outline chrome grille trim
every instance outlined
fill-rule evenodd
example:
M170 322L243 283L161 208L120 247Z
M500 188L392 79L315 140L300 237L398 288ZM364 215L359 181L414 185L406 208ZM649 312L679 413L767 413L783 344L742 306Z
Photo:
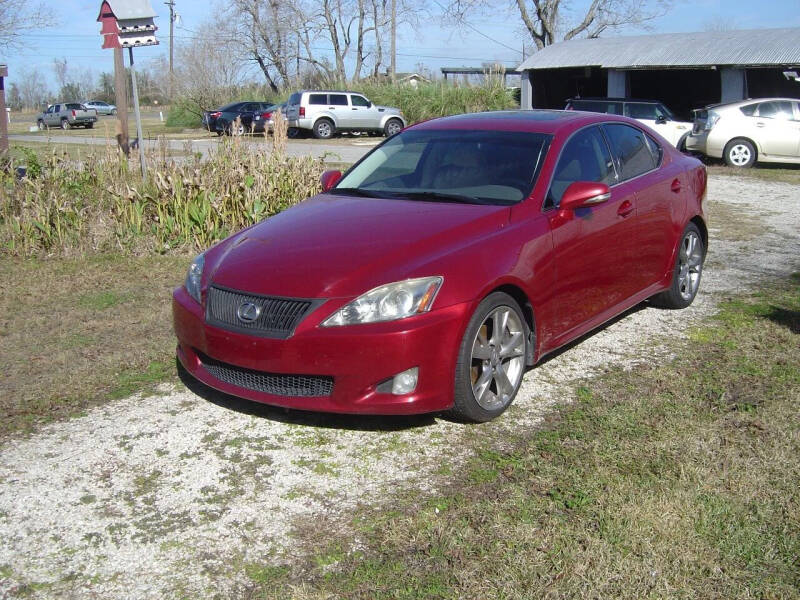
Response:
M250 390L278 396L291 397L328 397L332 394L334 379L329 376L280 374L268 373L239 367L218 361L196 351L204 368L213 376L219 380L232 385Z
M208 289L206 299L206 321L210 324L221 328L260 336L285 339L289 337L304 317L323 302L324 300L302 299L255 295L212 285ZM248 301L259 307L260 313L257 319L250 323L242 321L237 317L237 308Z

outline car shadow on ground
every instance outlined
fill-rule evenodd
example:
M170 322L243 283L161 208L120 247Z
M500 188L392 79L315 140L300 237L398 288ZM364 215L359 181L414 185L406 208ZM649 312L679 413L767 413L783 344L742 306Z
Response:
M400 431L433 425L437 422L434 414L399 416L353 415L305 411L267 405L230 395L210 387L194 378L176 359L177 372L182 383L194 394L218 406L244 414L266 419L277 422L326 429L340 429L358 431Z

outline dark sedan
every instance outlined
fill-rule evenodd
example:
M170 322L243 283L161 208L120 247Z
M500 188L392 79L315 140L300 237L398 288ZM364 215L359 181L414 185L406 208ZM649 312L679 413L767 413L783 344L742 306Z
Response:
M346 173L326 171L321 194L234 235L194 259L184 284L173 292L173 315L180 362L194 377L219 390L256 401L299 409L368 414L403 414L448 411L464 420L487 421L503 413L515 397L528 367L643 301L666 308L686 308L698 292L708 239L703 209L707 179L704 166L637 121L621 116L571 111L518 111L462 115L430 120L407 128L374 149Z
M241 101L226 105L214 111L205 112L202 119L203 127L220 135L241 135L247 133L264 133L271 125L271 118L275 105L265 102Z

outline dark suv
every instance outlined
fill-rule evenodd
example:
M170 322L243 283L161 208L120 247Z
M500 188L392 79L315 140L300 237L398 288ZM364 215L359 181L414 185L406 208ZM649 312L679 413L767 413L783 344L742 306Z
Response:
M564 109L623 115L635 119L648 126L661 135L681 151L685 150L686 140L692 129L693 123L676 120L674 115L663 103L653 100L626 98L612 98L592 97L590 98L573 98L568 100Z
M205 112L202 119L203 127L220 135L224 134L229 135L234 134L241 135L245 133L263 133L267 124L271 125L271 110L278 108L269 102L241 101L228 104L214 111Z

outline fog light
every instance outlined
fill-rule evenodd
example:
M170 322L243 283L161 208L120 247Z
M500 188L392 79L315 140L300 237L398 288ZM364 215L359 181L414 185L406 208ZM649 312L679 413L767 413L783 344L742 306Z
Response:
M418 379L418 367L414 367L394 376L392 380L392 387L391 392L395 395L402 395L410 393L414 391L416 387Z

